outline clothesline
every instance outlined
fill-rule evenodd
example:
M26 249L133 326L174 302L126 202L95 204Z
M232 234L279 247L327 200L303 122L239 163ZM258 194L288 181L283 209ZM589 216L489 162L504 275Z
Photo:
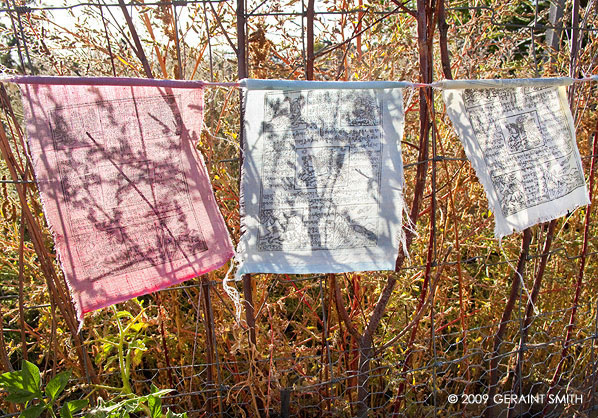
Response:
M25 75L13 76L5 76L0 76L0 81L9 82L20 84L35 84L58 85L84 85L123 86L139 86L173 88L192 88L215 87L239 87L239 82L212 82L193 80L179 80L157 79L138 78L128 77L87 77L65 76L29 76Z
M237 87L245 88L249 84L258 89L270 89L274 87L287 88L344 88L351 89L372 88L369 81L317 81L295 80L272 80L244 79L237 82L214 82L191 80L175 80L122 77L84 77L62 76L36 76L16 75L0 75L0 81L22 84L78 85L133 86L149 86L169 88ZM582 78L560 77L520 79L442 80L431 83L417 83L405 81L383 81L378 83L387 88L425 88L430 87L438 89L466 88L474 86L479 88L490 87L511 87L516 84L533 85L539 84L546 85L558 85L598 81L598 75L591 75Z

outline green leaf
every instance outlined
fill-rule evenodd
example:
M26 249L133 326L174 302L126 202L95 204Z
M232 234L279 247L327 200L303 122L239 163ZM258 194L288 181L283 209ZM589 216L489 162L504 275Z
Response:
M86 407L89 403L90 402L86 399L79 399L81 400L76 400L67 402L66 404L71 412L71 413L75 413L80 411Z
M25 403L35 399L37 395L26 390L13 388L9 391L9 395L4 399L10 402L17 403Z
M23 388L33 393L38 394L41 398L42 394L40 388L40 373L38 367L32 363L28 361L24 360L22 366L21 372L23 377Z
M134 317L130 312L126 311L120 311L118 312L117 313L117 318L121 319L124 318L134 318Z
M162 414L162 403L161 398L153 394L158 393L158 388L152 383L151 388L152 394L148 398L147 402L151 413L151 418L161 418Z
M187 418L187 413L185 412L181 414L174 413L169 409L167 409L166 417L169 418Z
M46 386L45 391L46 395L54 402L59 394L63 391L67 384L71 376L71 371L66 371L61 373L60 373L53 378Z
M140 364L143 357L144 352L147 351L147 347L143 341L138 339L136 339L129 344L129 350L133 350L132 353L132 359L133 365L137 365Z
M98 402L98 406L91 411L89 415L91 417L95 417L99 418L106 417L117 417L122 418L126 416L131 412L134 412L138 409L141 402L145 398L136 397L124 400L116 403L109 401L105 402L101 401Z
M67 402L62 408L60 414L61 418L72 418L74 413L78 412L85 408L89 403L87 399L83 399L77 400Z
M60 417L63 418L73 418L73 417L72 413L68 407L68 403L61 408L60 413Z
M148 324L143 322L139 322L131 325L130 328L131 330L137 333L138 332L148 327Z
M29 407L20 413L19 417L22 418L36 418L40 416L45 409L45 405L39 405L35 406Z
M129 349L134 349L143 351L147 351L147 347L143 341L139 339L136 339L129 343Z
M18 371L10 372L0 375L0 387L10 394L6 397L6 401L17 403L24 403L36 398L41 398L42 395L39 389L40 383L40 376L39 369L33 364L27 361L23 361L22 370Z
M12 372L3 373L0 377L0 388L10 392L14 390L24 390L23 377L21 371L14 371Z

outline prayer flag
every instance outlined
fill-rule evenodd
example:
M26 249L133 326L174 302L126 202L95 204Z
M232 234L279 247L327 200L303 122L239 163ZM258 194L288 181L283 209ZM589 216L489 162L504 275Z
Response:
M263 80L244 80L244 139L241 190L241 237L236 258L240 262L238 275L249 273L326 273L377 270L394 270L399 246L405 240L402 228L403 196L403 169L400 144L402 138L404 119L402 88L407 84L396 82L326 82Z
M557 79L444 81L440 83L449 116L462 142L466 152L486 193L491 211L495 214L495 236L499 238L539 223L555 219L578 207L590 203L580 157L575 138L575 131L572 117L566 98L565 86L573 81L568 78Z
M203 110L203 90L197 87L192 89L105 85L99 81L97 85L26 84L21 86L28 139L34 170L39 187L47 221L55 239L56 248L80 321L84 313L173 285L222 266L234 254L226 226L217 206L203 159L194 146L201 133Z

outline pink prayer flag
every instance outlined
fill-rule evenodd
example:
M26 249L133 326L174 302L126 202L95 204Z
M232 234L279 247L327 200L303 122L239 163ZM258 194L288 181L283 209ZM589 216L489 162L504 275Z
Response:
M21 86L30 151L47 221L53 233L57 251L80 321L85 313L164 288L221 267L233 256L233 249L226 226L217 206L203 159L193 145L199 140L203 119L203 89L190 89L129 86L28 84Z

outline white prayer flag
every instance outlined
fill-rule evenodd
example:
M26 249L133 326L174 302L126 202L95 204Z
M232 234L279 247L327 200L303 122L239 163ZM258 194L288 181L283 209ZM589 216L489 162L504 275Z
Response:
M590 203L579 153L576 142L573 120L567 103L565 85L572 83L571 78L540 80L484 80L472 81L468 88L463 80L454 82L442 81L443 95L448 114L464 146L466 154L486 192L490 208L495 215L495 236L499 238L539 223L555 219L578 207Z
M301 82L262 80L244 80L245 94L244 139L241 190L241 239L237 250L238 274L255 273L325 273L378 270L394 270L400 243L405 241L402 227L403 195L403 170L400 146L404 123L401 83Z

